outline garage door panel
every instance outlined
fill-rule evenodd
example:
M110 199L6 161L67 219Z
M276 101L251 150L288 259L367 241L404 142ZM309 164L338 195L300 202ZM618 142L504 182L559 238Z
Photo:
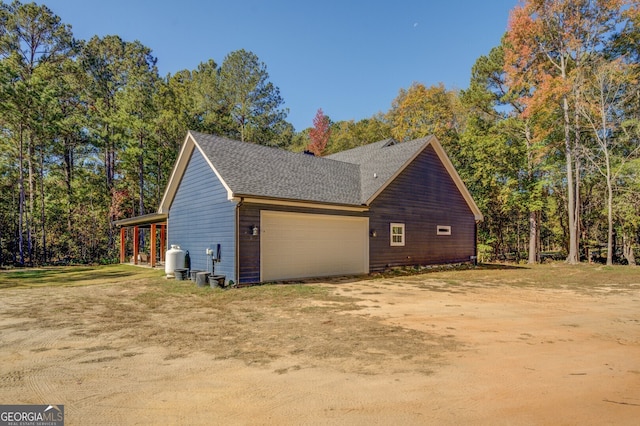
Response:
M368 218L262 211L261 216L261 268L263 281L309 277L348 274L360 274L368 272Z

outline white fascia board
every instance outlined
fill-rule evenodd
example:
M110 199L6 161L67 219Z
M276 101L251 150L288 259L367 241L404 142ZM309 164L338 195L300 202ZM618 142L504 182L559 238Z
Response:
M233 192L229 186L225 181L219 172L199 145L194 140L196 146L205 160L212 170L225 189L227 193L227 199L231 201L234 197Z
M440 160L445 167L460 192L474 215L476 222L483 221L484 217L458 173L454 166L442 147L437 138L433 137L430 141L430 143L433 147Z
M227 192L227 197L229 200L233 199L233 194L231 190L220 174L213 165L208 157L204 152L190 132L188 132L186 136L168 182L161 202L157 213L168 213L176 194L192 155L195 149L197 148L207 163L211 168L224 187Z
M194 148L194 144L189 132L187 134L181 148L177 159L165 189L160 205L158 209L158 213L163 213L167 214L172 203L183 175L185 171Z

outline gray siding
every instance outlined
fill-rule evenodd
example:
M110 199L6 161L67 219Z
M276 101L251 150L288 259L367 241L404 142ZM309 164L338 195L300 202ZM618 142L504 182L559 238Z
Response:
M432 147L428 148L396 178L372 203L370 211L370 228L375 229L377 236L370 238L370 272L381 271L390 266L407 266L452 263L469 261L471 256L475 255L475 217ZM398 247L390 246L390 223L405 223L405 246ZM435 234L437 225L451 226L451 235L445 236Z
M221 262L216 263L215 273L226 275L227 280L231 279L237 282L235 275L235 203L227 199L227 193L224 187L197 148L193 153L169 211L168 222L168 245L177 244L184 250L188 250L190 255L192 269L198 269L212 271L211 258L206 255L206 249L215 244L221 244Z

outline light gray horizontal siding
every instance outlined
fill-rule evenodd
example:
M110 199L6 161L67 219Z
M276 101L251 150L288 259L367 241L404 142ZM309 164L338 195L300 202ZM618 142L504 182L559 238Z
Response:
M183 250L188 250L191 260L191 268L212 271L211 258L206 255L206 249L216 244L221 244L221 262L215 264L215 273L226 275L227 281L231 279L237 282L235 275L235 203L228 200L226 190L197 148L193 153L169 211L168 222L168 244L178 244Z

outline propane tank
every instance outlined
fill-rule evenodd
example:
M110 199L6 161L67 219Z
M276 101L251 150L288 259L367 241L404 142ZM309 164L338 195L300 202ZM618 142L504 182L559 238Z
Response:
M184 268L185 252L181 249L179 245L171 245L171 248L166 252L165 263L165 272L168 277L173 277L176 269L180 268Z

